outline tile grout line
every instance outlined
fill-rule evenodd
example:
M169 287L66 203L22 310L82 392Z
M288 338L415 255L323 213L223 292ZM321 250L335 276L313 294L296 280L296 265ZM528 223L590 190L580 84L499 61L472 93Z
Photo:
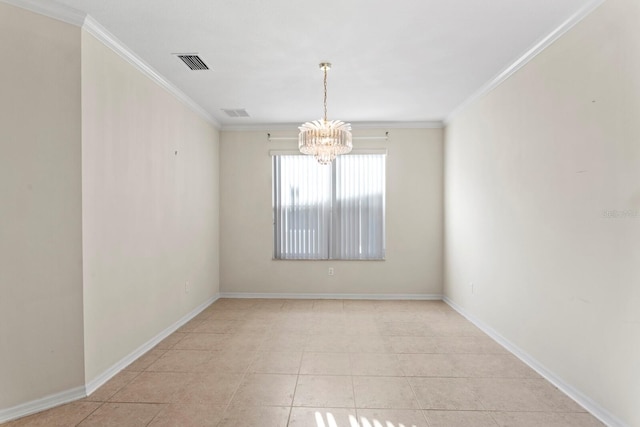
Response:
M414 398L416 402L422 416L427 426L430 426L430 423L420 402L413 386L411 383L410 378L414 378L409 376L408 376L405 370L401 365L400 368L403 374L403 377L407 382L412 392Z
M118 391L118 392L136 379L140 375L145 372L163 372L161 371L148 371L149 368L158 361L171 350L181 341L189 335L193 333L192 331L181 332L186 335L183 337L175 343L174 343L168 348L164 349L156 348L157 346L149 350L151 351L155 348L158 350L164 350L160 356L142 371L138 372L136 376ZM162 407L149 421L146 425L147 426L151 425L156 418L160 415L165 408L172 404L172 402L158 402ZM149 402L138 402L141 403L149 404ZM129 402L132 403L138 403L136 402ZM179 351L181 349L175 349ZM126 403L125 401L120 403ZM115 396L116 392L112 397Z
M356 400L355 387L355 381L354 368L353 357L352 357L354 353L351 353L349 345L347 345L347 354L349 361L350 373L352 389L353 401L356 423L356 425L359 426L361 425L359 412L358 405ZM347 338L350 341L352 341L353 336L348 335ZM343 302L343 308L344 306L344 300ZM345 314L347 313L342 313Z
M94 413L99 409L106 403L108 402L104 401L99 403L101 404L88 414L81 420L77 423L76 422L76 426L78 426L84 422L86 420Z
M288 427L291 421L291 417L293 410L294 406L294 402L297 390L300 374L302 363L304 356L304 350L306 346L306 341L304 347L303 345L303 350L301 353L300 361L298 365L298 368L296 376L296 383L294 387L294 391L292 396L290 408L289 413L289 415L287 419L287 425Z
M240 379L237 386L229 399L229 401L225 406L220 419L216 424L217 427L224 419L224 415L231 404L231 402L236 393L242 384L246 373L250 366L248 366ZM202 324L211 318L211 314L209 317L200 321L197 326L203 325ZM186 332L190 335L196 334L195 329ZM210 358L206 361L212 360L214 356L211 354ZM208 351L211 353L215 353L212 351ZM224 333L219 335L225 335ZM219 319L213 319L216 320L221 320Z
M96 412L106 404L110 403L110 399L114 397L119 391L123 389L127 386L133 381L141 374L145 371L144 370L140 371L126 371L126 366L123 370L118 373L119 374L123 372L134 372L135 374L131 379L104 400L102 401L88 401L84 400L85 402L89 402L100 403L98 407L97 407L81 420L75 425L77 426L81 425L85 421L93 414ZM98 391L99 390L95 390L94 393ZM130 365L136 362L134 361ZM88 395L85 399L89 397ZM141 357L145 355L141 355Z
M243 384L246 377L251 367L255 362L255 358L257 358L257 352L260 350L254 350L255 355L254 356L254 360L245 369L239 382L237 386L229 399L228 403L226 404L224 409L222 412L222 417L216 425L217 427L224 421L224 417L232 403L238 391Z
M356 401L355 388L355 381L353 373L352 358L351 353L348 353L350 371L351 375L350 376L351 378L352 392L354 409L357 425L360 425L360 422L358 410L358 406Z

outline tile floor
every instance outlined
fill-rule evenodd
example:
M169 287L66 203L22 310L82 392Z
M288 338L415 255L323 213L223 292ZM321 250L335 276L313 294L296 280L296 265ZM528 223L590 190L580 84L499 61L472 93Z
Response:
M203 426L266 427L275 426L336 427L571 426L602 426L600 422L442 302L434 301L277 300L220 299L85 399L8 423L6 427L29 426Z

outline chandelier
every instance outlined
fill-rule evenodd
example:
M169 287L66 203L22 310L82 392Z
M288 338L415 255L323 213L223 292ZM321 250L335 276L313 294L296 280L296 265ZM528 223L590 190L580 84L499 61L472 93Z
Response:
M351 125L338 120L327 121L327 72L331 67L331 63L319 63L320 68L324 73L324 118L319 120L304 123L299 128L300 131L298 139L300 152L307 155L313 155L319 163L325 165L330 163L339 155L349 153L352 149L352 144Z

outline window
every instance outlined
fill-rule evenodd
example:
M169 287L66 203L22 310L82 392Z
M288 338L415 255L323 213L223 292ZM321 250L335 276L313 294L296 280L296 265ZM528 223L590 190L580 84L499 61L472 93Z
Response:
M301 155L273 155L274 259L302 259L306 260L329 259L356 260L383 260L385 255L384 215L385 207L385 154L354 154L340 156L330 165L319 165L313 157Z

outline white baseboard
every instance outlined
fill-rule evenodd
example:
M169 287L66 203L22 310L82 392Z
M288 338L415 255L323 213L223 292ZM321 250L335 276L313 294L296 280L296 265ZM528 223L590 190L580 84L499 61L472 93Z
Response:
M127 366L156 345L161 341L201 312L220 297L219 294L216 294L165 329L108 369L85 385L54 394L5 409L0 409L0 423L16 419L22 417L80 399L88 396Z
M218 299L220 298L218 293L198 306L174 323L116 363L101 374L86 384L86 396L91 394L127 366L144 354L193 318Z
M446 296L442 300L480 329L547 380L602 422L610 427L630 427L590 398L567 383L558 376L552 372L523 350L518 347L482 321L469 313Z
M85 386L81 386L75 388L66 390L61 392L49 395L42 398L31 401L8 408L0 410L0 424L8 421L22 417L80 399L86 397Z
M505 338L492 328L467 312L450 299L437 294L343 294L253 293L221 293L210 298L108 369L100 375L89 382L85 386L81 386L5 409L0 410L0 423L5 422L80 399L92 393L123 369L176 330L197 315L211 304L220 298L300 299L338 299L371 300L442 300L517 357L583 407L602 422L611 427L628 427L627 425L587 396L577 390L545 367L524 351Z
M442 295L438 294L358 294L326 293L254 293L232 292L221 292L219 298L234 298L239 299L243 298L260 299L339 299L362 300L442 300Z

